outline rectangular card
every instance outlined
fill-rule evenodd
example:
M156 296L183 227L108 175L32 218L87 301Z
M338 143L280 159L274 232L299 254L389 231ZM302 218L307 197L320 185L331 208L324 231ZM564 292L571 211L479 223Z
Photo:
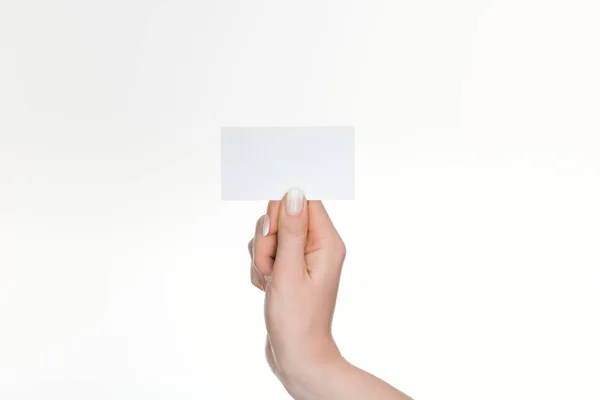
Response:
M290 188L302 189L309 200L354 200L354 127L222 127L221 132L221 200L279 200Z

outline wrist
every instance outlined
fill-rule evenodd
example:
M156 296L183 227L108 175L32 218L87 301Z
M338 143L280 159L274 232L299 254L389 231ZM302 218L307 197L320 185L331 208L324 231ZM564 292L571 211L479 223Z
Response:
M302 365L296 365L292 367L280 370L279 378L283 385L293 398L299 400L314 400L323 398L327 392L328 385L333 381L344 375L344 371L351 367L350 363L346 360L339 354L332 358Z

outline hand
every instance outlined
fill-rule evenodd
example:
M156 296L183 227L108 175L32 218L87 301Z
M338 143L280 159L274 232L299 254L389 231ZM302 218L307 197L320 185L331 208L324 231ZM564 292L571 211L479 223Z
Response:
M295 378L304 377L319 367L342 358L331 334L331 328L341 272L346 252L345 245L332 223L321 201L307 201L301 191L293 189L280 201L270 201L267 213L258 219L254 237L249 244L249 250L254 259L251 269L252 284L265 292L265 316L267 331L266 356L272 370L286 386Z
M272 370L295 400L331 400L335 399L354 400L372 399L383 400L410 400L410 398L389 384L347 362L342 356L332 336L331 329L341 272L346 253L345 245L320 201L307 201L300 190L293 189L285 195L282 201L269 202L267 214L258 219L254 237L249 244L249 250L252 257L251 276L253 284L265 292L265 316L267 331L266 356Z

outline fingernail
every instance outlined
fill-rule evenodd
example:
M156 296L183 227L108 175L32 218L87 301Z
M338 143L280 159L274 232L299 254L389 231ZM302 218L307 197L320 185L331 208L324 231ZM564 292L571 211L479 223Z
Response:
M253 237L252 242L252 264L253 268L256 268L254 261L255 249L255 240Z
M264 216L262 230L262 235L265 236L268 234L270 225L270 220L268 214L265 214Z
M302 211L304 200L304 196L301 190L295 188L288 191L286 198L286 213L292 215L298 214Z

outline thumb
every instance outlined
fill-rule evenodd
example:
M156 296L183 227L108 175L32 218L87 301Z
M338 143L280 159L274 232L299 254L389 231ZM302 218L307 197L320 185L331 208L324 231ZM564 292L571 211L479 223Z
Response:
M279 275L285 277L299 276L304 273L306 266L304 257L308 226L308 212L306 199L302 191L298 189L291 189L284 197L281 205L279 209L277 239L277 249L276 256L273 268L273 279L276 279L275 275Z

